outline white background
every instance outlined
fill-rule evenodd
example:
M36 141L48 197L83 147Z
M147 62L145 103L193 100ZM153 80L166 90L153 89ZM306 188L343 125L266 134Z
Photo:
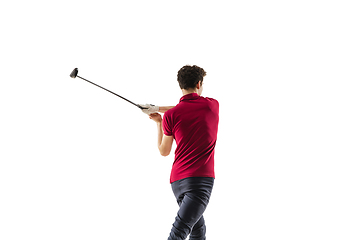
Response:
M208 229L207 240L231 239L240 240L360 239L359 149L360 57L360 10L355 1L278 1L53 1L2 1L0 7L1 36L0 41L0 111L0 240L45 239L87 239L167 239L177 210L177 205L168 181L174 153L163 159L156 148L156 125L134 106L78 78L72 79L68 75L77 66L80 75L137 103L151 103L159 105L176 105L181 95L176 79L177 71L185 64L197 64L209 73L204 80L204 95L220 101L220 120L216 158L216 181L211 201L205 214Z

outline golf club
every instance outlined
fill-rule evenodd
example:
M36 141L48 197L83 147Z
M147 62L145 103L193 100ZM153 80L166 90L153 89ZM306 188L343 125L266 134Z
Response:
M82 79L92 84L109 92L119 97L136 106L141 109L148 109L146 108L145 108L119 95L109 90L94 83L88 80L77 75L78 73L78 68L76 68L71 72L70 76L71 78L75 78L77 77Z

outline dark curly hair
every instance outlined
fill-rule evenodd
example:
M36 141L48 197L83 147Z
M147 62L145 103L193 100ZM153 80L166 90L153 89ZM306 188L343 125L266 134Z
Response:
M177 80L181 89L186 89L184 90L190 89L194 89L199 81L200 81L202 86L203 78L205 75L206 77L206 72L201 68L195 65L191 66L190 65L186 65L181 68L178 72L177 76Z

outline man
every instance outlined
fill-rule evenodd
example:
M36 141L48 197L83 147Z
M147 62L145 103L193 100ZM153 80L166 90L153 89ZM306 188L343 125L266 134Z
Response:
M178 105L174 107L161 107L146 105L149 109L143 110L153 120L157 123L158 133L158 147L161 155L166 156L170 154L174 138L177 145L175 152L175 158L171 172L170 181L172 188L174 194L180 207L176 217L168 240L184 240L190 233L190 240L205 240L206 227L203 215L210 198L214 182L214 153L217 137L219 114L219 104L217 100L210 98L201 97L203 86L203 77L207 74L204 70L196 65L192 66L187 65L181 68L178 72L177 79L183 94ZM163 119L157 111L165 113Z

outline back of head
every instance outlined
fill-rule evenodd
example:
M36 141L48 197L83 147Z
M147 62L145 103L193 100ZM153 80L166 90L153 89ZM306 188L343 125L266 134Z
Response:
M199 81L200 81L202 86L203 78L205 75L206 77L206 72L201 68L195 65L191 66L189 65L185 65L187 66L184 66L178 71L177 80L179 83L180 88L186 90L190 89L194 89Z

